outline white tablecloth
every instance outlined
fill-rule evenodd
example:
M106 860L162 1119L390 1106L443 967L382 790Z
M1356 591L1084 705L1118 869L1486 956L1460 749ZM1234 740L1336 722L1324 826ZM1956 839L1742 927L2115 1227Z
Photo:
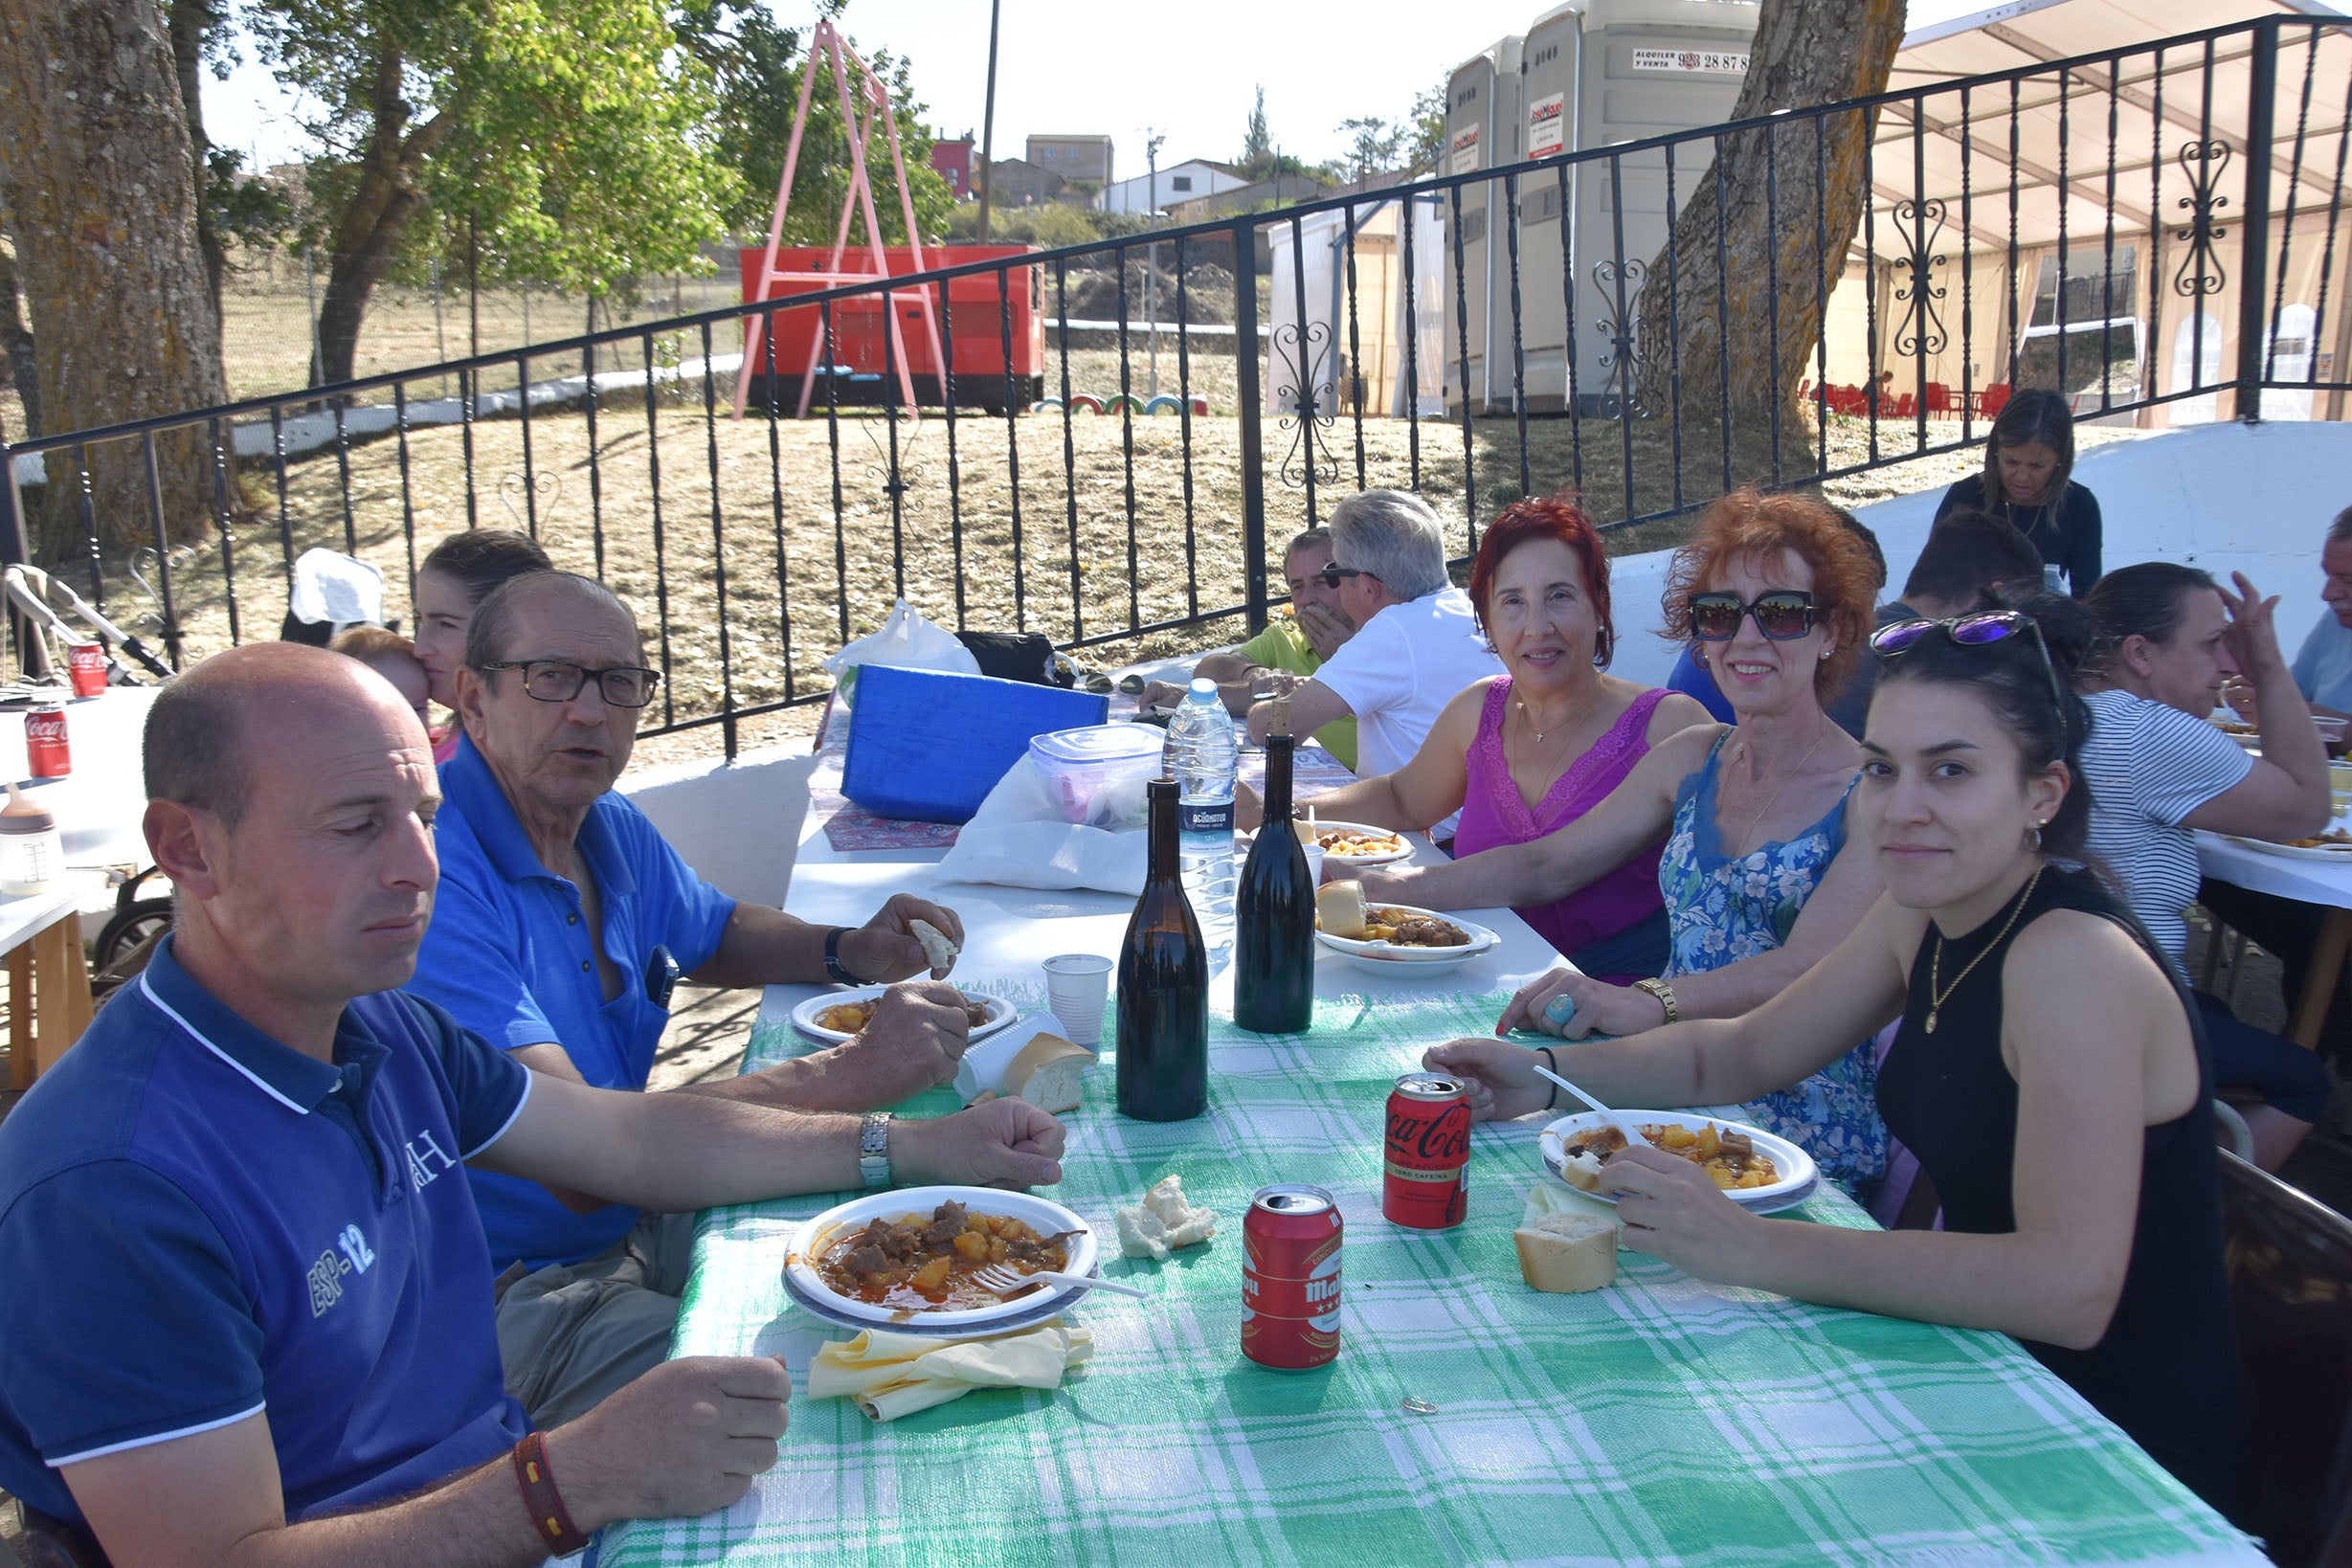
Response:
M2341 862L2330 863L2268 852L2211 832L2199 831L2196 836L2203 874L2239 887L2317 906L2352 908L2352 855Z

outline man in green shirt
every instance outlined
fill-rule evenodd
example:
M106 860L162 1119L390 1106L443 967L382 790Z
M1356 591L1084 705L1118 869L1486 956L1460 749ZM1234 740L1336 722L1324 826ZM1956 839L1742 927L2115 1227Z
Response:
M1225 706L1236 716L1245 716L1254 701L1284 693L1313 674L1356 629L1339 607L1336 582L1323 575L1333 557L1329 528L1317 527L1295 536L1286 550L1284 571L1291 599L1290 613L1273 619L1262 633L1233 649L1205 656L1192 673L1217 682ZM1315 730L1313 738L1352 772L1356 764L1357 722L1351 714ZM1153 683L1142 697L1146 707L1182 702L1184 690L1165 683Z

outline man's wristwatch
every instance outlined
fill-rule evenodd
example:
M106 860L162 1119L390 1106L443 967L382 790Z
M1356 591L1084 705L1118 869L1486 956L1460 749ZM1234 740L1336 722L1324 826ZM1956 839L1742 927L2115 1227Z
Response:
M1661 1003L1664 1014L1664 1023L1669 1024L1675 1022L1678 1017L1678 1008L1675 995L1671 987L1666 980L1655 976L1634 980L1634 988L1651 996Z
M862 983L848 972L840 960L839 951L841 940L848 932L848 928L835 927L828 931L823 948L823 965L829 979L838 984L856 985Z
M874 1111L862 1116L860 1136L860 1168L864 1186L870 1190L890 1186L892 1175L888 1153L887 1127L893 1116L888 1111Z

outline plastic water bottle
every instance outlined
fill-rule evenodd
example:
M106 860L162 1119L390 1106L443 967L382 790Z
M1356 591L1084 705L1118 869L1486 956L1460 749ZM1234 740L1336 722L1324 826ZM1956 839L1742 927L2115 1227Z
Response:
M1182 881L1214 972L1230 959L1235 929L1234 798L1239 751L1233 725L1211 680L1196 679L1169 727L1163 753L1164 771L1177 782Z

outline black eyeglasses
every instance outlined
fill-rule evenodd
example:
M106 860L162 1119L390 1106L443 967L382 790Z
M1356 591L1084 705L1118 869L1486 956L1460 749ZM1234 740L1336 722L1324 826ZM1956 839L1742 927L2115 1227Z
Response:
M1343 580L1362 576L1371 576L1378 580L1377 575L1363 570L1343 568L1331 563L1314 574L1328 589L1336 590Z
M1736 638L1742 619L1753 614L1758 632L1769 640L1793 640L1806 636L1816 625L1817 612L1812 594L1804 591L1771 591L1748 602L1732 593L1705 593L1692 595L1689 602L1690 633L1699 640L1722 642Z
M523 687L526 695L542 702L564 703L575 699L592 674L597 679L601 697L610 706L634 709L643 707L650 703L661 679L659 672L640 666L613 666L592 669L567 662L544 660L520 661L491 661L476 667L483 671L517 669L523 671Z
M1870 645L1879 658L1895 659L1915 647L1929 632L1941 628L1952 642L1963 647L1982 648L2023 634L2029 635L2047 677L2063 736L2067 731L2068 709L2063 689L2038 623L2028 615L2005 609L1944 619L1916 618L1882 628L1871 635Z

